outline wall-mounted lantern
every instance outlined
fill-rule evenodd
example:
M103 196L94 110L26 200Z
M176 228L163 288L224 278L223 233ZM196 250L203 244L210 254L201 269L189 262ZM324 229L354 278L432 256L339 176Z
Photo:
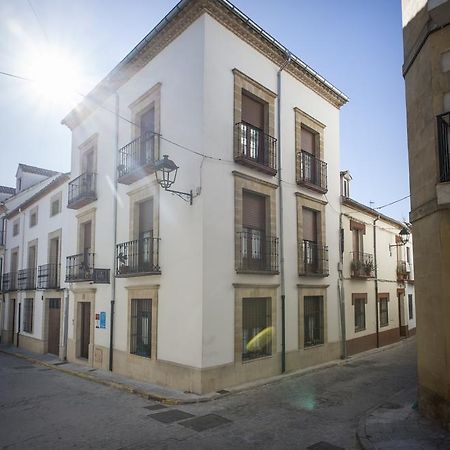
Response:
M173 161L169 159L168 155L163 155L163 159L155 162L155 175L158 183L164 190L175 194L192 205L193 201L193 194L192 189L189 193L173 190L169 188L175 183L178 167Z
M400 247L405 245L409 242L410 232L409 230L405 225L401 230L398 235L400 240L400 242L396 244L390 244L389 246L389 250L391 254L391 251L392 247Z

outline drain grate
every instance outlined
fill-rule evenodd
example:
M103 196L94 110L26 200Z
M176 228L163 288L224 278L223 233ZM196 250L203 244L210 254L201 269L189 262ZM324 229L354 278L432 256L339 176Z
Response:
M230 391L223 389L218 391L217 392L217 393L222 395L229 394L230 392Z
M201 432L213 428L227 424L233 422L221 416L213 414L206 415L187 420L179 424L196 431Z
M316 443L308 447L307 448L307 449L314 450L346 450L342 447L336 446L327 442L322 441L317 443Z
M36 367L31 365L25 365L27 366L23 365L25 366L17 366L12 368L16 370L27 369L32 369Z
M189 418L194 417L193 415L180 410L174 409L166 411L149 415L148 417L152 417L151 418L163 423L167 423L167 424L180 421Z
M168 408L164 405L160 404L156 404L154 405L146 406L143 408L151 411L155 411Z
M52 363L52 365L57 366L63 365L69 363L66 361L62 361L58 362Z

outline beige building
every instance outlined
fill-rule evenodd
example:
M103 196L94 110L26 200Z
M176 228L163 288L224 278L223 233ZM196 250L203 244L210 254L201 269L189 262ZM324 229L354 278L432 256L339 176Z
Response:
M341 235L343 296L345 300L345 318L346 354L350 356L356 353L394 343L415 334L416 328L412 238L409 228L404 224L352 199L350 195L350 185L351 177L348 171L341 172Z
M449 135L450 125L450 0L402 0L403 19L404 59L403 71L406 88L407 120L412 211L410 216L415 238L414 242L416 275L419 406L423 414L438 419L445 427L450 428L450 204L450 158Z

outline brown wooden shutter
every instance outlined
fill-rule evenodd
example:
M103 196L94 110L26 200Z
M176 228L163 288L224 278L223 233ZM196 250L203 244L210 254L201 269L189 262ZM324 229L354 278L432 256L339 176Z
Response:
M263 196L247 192L243 192L243 227L248 228L252 228L261 230L265 230L266 217L266 213L265 208L266 200Z
M263 130L264 128L264 104L244 94L242 96L242 121L246 122L255 127L259 128Z
M307 208L303 208L303 239L308 241L317 242L317 212Z
M153 230L153 203L152 198L144 201L139 204L139 234L141 235L146 232Z
M91 221L89 221L83 224L83 233L84 231L83 239L84 243L83 247L83 251L89 251L91 250L92 240L92 225Z
M36 266L36 247L34 246L32 246L28 248L28 268L30 269L34 269Z
M312 132L302 127L301 130L301 150L305 151L313 155L315 155L315 134Z

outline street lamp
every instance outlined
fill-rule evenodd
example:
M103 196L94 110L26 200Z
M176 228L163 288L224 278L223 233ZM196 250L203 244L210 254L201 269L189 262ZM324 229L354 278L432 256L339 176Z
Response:
M177 174L178 167L173 161L169 159L168 155L163 155L163 159L155 162L155 174L158 184L166 191L173 193L177 195L184 200L189 202L191 206L193 202L193 194L192 190L188 193L169 189L175 182Z
M404 226L399 233L398 237L399 235L400 242L396 244L390 244L389 247L390 253L392 248L393 247L400 247L406 245L409 241L410 233L409 229L405 226Z

